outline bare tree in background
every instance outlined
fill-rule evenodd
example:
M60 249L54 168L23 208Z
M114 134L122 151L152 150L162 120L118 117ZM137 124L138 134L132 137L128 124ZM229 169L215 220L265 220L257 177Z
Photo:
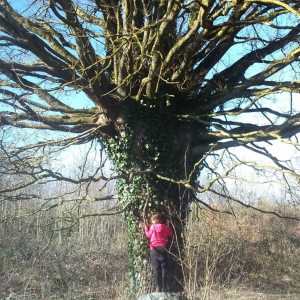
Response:
M33 138L12 147L2 141L1 154L8 166L4 173L13 170L17 173L26 170L32 184L45 179L73 181L77 184L105 181L118 178L119 210L124 211L128 226L128 245L131 260L129 264L133 284L140 294L148 288L143 261L146 247L138 225L139 218L145 218L152 210L161 210L173 216L172 222L177 235L176 247L182 246L181 233L190 203L196 201L210 207L198 195L204 192L212 192L226 197L225 177L234 177L234 171L243 165L260 172L269 167L252 161L243 161L229 148L238 147L253 151L270 160L269 169L279 181L285 181L287 174L299 177L293 166L274 157L265 146L275 141L299 146L296 135L299 131L299 64L300 2L289 0L204 1L126 0L122 1L110 0L81 1L55 0L15 2L0 0L0 57L1 127L5 132L10 128L24 128L24 132L39 131L65 133L64 137L54 134L52 139L33 141ZM43 159L49 158L47 151L58 151L73 144L83 144L98 140L114 164L115 172L110 178L100 173L100 166L94 173L75 180L45 167ZM183 284L180 268L174 269L171 290ZM9 199L5 187L1 192L3 201ZM200 181L204 174L210 177L208 181ZM226 198L243 204L242 199ZM16 189L24 188L21 183Z

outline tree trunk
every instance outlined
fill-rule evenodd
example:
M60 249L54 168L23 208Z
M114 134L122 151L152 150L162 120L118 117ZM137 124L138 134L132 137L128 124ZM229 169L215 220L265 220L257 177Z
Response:
M130 275L130 291L136 296L154 291L154 280L152 268L150 261L149 241L146 237L143 228L139 222L144 219L146 222L154 211L158 211L163 214L169 219L173 234L173 238L169 239L167 246L169 252L168 281L166 289L170 292L178 292L183 290L184 286L182 263L184 256L183 246L184 246L182 235L188 214L187 212L186 199L181 202L185 202L179 210L172 200L175 193L180 198L179 190L177 185L174 184L169 188L167 196L162 188L160 198L167 200L161 201L154 201L145 194L139 199L140 207L139 209L134 205L124 213L127 222L128 238L128 246L129 260L128 264ZM144 184L147 186L148 181ZM163 181L161 185L165 184Z
M196 180L197 174L190 175L195 163L189 153L193 141L198 142L190 133L195 132L192 127L200 125L191 122L184 124L180 123L166 107L158 106L155 100L145 99L140 106L131 107L126 114L127 120L122 132L118 138L102 141L104 147L113 161L116 169L122 177L117 184L119 194L120 206L126 206L125 217L127 222L129 261L128 265L130 274L130 291L136 295L140 295L152 291L154 286L152 271L149 261L149 243L140 225L140 221L147 221L154 211L158 211L166 215L170 219L174 237L170 243L169 284L169 291L174 292L182 290L184 285L181 264L183 252L183 245L182 234L188 215L188 210L193 197L192 193L176 181L190 179L191 185Z

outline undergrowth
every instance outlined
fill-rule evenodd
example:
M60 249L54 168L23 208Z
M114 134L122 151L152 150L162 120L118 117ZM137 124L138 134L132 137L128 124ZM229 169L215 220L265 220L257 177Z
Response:
M8 220L0 225L0 299L14 300L21 299L92 299L129 299L125 296L127 272L126 224L120 215L105 217L95 217L83 220L75 226L67 230L60 231L54 226L43 226L54 216L39 214L21 219ZM185 293L189 299L218 299L215 293L225 293L241 290L263 292L273 294L294 294L299 290L300 240L300 222L278 218L274 216L236 207L234 215L224 214L196 208L192 211L185 233L185 248L183 265L185 278ZM292 213L297 214L296 208L288 207ZM267 207L274 210L279 208Z

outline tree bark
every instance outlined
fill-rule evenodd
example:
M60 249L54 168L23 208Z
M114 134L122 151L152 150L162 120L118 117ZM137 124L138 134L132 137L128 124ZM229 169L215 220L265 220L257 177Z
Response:
M109 155L113 160L116 169L123 178L117 183L121 208L126 205L125 218L127 222L129 260L128 265L130 276L130 290L135 295L140 295L153 291L154 286L152 270L149 260L149 242L146 237L143 228L138 224L142 221L147 222L153 211L158 211L166 216L170 220L174 236L169 245L170 249L169 260L169 292L177 292L183 290L184 282L182 264L184 253L183 231L188 215L190 204L193 199L193 193L185 187L184 183L194 184L197 176L196 158L189 152L197 138L193 136L193 127L200 126L198 122L186 122L185 126L177 121L167 107L157 106L154 100L148 98L143 100L141 105L133 105L127 112L125 117L127 126L123 128L123 133L117 138L102 142Z
M147 198L146 194L137 200L142 204L140 210L133 206L124 214L127 222L128 238L128 250L130 259L128 263L130 278L130 292L137 296L154 291L154 280L152 268L150 261L149 240L145 237L144 229L139 223L140 219L147 221L152 212L157 211L165 215L166 218L169 219L173 234L173 237L168 240L167 249L169 253L168 257L169 261L168 270L167 291L172 292L178 292L183 290L184 286L184 279L183 275L182 262L184 258L184 249L183 232L188 216L188 201L187 196L180 193L178 186L173 183L166 194L164 189L159 190L156 186L152 187L157 191L161 191L160 195L154 195L158 198L167 198L166 200L158 203L152 199ZM176 204L176 198L180 200L180 205ZM160 185L166 185L162 181Z

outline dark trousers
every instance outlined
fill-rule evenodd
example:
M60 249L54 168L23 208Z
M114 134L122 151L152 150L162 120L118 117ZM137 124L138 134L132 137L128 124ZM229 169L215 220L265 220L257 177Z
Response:
M162 246L158 246L151 249L150 253L150 257L151 263L153 267L153 271L155 283L155 287L160 286L166 287L167 274L168 258L168 254L164 247ZM160 283L160 277L161 279L162 286Z

